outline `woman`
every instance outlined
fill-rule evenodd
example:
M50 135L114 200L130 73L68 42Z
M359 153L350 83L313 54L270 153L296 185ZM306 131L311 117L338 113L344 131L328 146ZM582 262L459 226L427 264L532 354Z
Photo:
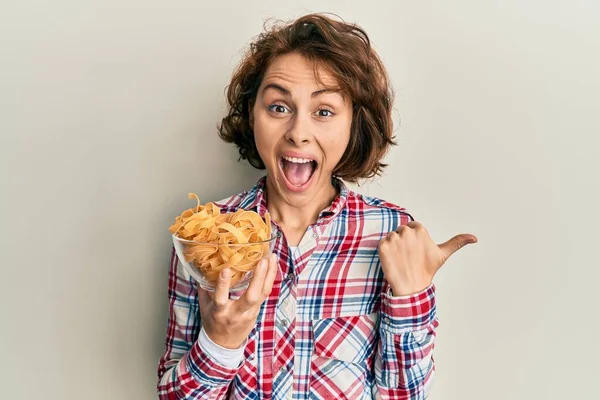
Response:
M432 355L436 326L433 275L454 251L477 240L473 235L461 234L438 246L430 238L425 228L398 205L350 191L342 181L354 182L380 174L385 165L381 161L392 142L392 95L385 69L362 28L314 13L264 33L253 43L233 77L228 90L229 114L223 119L219 136L238 146L241 157L257 168L266 169L266 175L252 189L216 202L224 213L241 208L271 215L278 238L271 259L260 264L246 292L237 301L229 298L230 270L223 270L213 294L197 288L196 282L180 267L173 252L169 283L170 313L165 352L158 365L160 399L252 398L261 399L348 398L425 399L435 370Z

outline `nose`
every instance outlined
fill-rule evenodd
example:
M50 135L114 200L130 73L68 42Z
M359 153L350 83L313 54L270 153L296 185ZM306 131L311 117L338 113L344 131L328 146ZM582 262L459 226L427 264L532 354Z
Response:
M302 115L303 114L297 112L291 120L290 126L285 136L286 140L298 146L309 143L311 139L312 135L310 129L310 117Z

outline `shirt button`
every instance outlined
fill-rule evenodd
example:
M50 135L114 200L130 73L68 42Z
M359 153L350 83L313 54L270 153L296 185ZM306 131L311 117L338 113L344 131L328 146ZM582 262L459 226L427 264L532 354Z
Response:
M312 237L316 239L318 237L317 233L313 233Z
M286 371L285 365L284 367L283 365L280 369L280 373L281 371L282 373Z
M287 279L291 281L293 281L295 277L293 273L289 273L287 276Z
M252 360L256 357L255 356L254 354L250 354L248 357L248 360Z
M281 326L286 327L288 325L288 321L285 319L283 319L279 321L279 323Z
M281 238L282 234L281 231L277 231L277 237L280 238Z

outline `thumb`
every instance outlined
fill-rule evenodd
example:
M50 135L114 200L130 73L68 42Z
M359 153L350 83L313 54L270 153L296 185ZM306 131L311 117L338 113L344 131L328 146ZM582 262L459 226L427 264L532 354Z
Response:
M474 235L468 234L460 234L455 236L446 242L439 245L438 246L442 253L445 261L454 253L461 248L468 244L476 243L478 239Z

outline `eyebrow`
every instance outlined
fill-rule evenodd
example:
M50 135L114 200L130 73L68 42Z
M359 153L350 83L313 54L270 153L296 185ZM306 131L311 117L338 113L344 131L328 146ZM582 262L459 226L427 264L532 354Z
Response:
M287 89L286 88L275 83L269 83L263 88L263 92L267 90L268 89L273 89L277 91L286 96L290 96L291 92ZM325 88L316 91L311 94L312 99L313 98L325 93L336 93L341 91L340 89L330 88Z

